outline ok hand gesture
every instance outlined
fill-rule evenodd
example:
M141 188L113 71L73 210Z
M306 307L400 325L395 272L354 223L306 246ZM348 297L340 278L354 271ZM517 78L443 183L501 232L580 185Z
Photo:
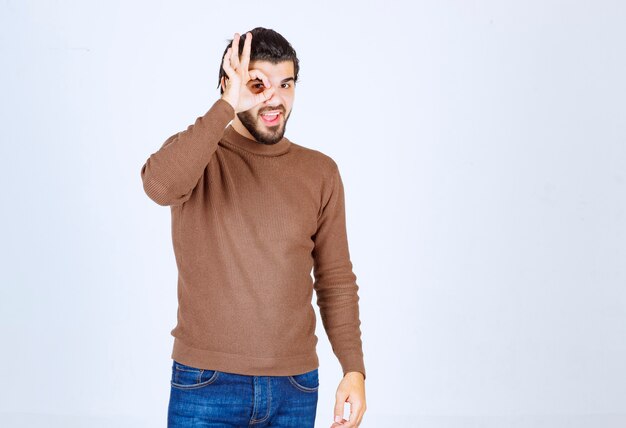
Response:
M241 61L239 58L239 49L240 35L235 32L231 47L229 47L223 58L223 68L228 76L228 78L223 78L225 89L221 97L232 105L236 113L248 110L258 104L270 98L275 90L271 85L267 76L259 70L249 70L250 54L251 48L252 34L248 31L244 44ZM253 79L261 79L265 88L262 92L256 93L251 92L246 83Z

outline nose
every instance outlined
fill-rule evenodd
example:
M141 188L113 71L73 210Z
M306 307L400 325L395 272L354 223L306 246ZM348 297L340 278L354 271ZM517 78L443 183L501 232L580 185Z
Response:
M283 104L283 102L282 98L279 94L278 91L274 91L274 92L270 97L270 98L263 103L267 106L277 106Z

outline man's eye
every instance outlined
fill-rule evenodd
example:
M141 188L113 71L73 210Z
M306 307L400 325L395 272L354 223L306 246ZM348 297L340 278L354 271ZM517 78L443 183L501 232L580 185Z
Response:
M259 87L264 86L264 84L262 83L257 83L252 85L254 88L259 89ZM291 87L291 84L289 83L285 83L284 82L283 87Z

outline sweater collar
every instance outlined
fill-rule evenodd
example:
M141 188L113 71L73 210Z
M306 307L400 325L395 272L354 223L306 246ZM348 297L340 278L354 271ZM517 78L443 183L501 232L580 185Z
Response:
M243 150L256 154L270 156L275 156L286 153L289 150L291 143L284 135L281 140L274 144L263 144L242 135L235 130L230 123L225 129L223 136L223 140L228 144L235 146Z

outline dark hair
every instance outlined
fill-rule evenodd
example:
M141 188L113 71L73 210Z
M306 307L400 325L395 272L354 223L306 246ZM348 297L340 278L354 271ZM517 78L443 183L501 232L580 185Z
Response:
M294 83L298 82L299 66L299 61L297 57L296 52L288 41L280 34L274 30L261 27L257 27L249 31L252 33L252 40L250 56L250 62L261 60L270 62L273 64L289 60L293 61L294 69ZM218 82L218 87L220 90L220 94L224 94L221 85L222 76L227 80L228 77L222 65L223 58L234 39L230 38L220 60L220 66ZM238 52L240 57L242 55L244 43L246 39L246 33L241 34L239 42Z

